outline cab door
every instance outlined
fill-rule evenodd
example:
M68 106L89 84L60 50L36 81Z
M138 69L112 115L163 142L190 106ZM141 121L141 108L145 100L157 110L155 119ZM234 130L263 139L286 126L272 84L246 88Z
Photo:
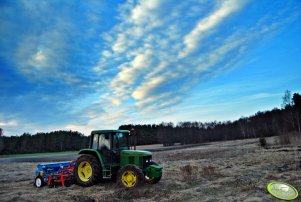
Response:
M103 155L103 158L105 165L110 165L111 163L111 134L109 133L105 133L103 134L99 134L99 141L98 148L99 152Z

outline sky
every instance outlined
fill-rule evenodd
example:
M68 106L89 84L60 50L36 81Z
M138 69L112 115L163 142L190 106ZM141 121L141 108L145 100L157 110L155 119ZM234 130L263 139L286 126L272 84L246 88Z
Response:
M234 120L251 115L259 111L270 110L276 107L280 108L285 90L289 90L293 93L301 93L301 1L297 0L278 1L272 0L253 1L249 0L124 0L89 0L85 1L73 0L0 0L0 126L6 136L57 130L76 130L88 135L92 129L114 129L123 124L148 124L165 122L198 121L204 122Z

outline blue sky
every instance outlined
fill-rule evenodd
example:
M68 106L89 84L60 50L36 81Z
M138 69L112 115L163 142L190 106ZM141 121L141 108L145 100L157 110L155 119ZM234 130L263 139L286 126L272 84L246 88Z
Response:
M88 135L91 130L115 128L122 124L129 124L189 121L216 121L233 120L276 107L280 107L284 90L301 93L301 2L297 0L280 1L268 0L257 1L239 0L161 0L141 1L137 0L119 1L28 0L10 1L1 0L0 8L0 127L4 129L5 135L19 135L25 132L35 133L39 131L64 130L77 130Z

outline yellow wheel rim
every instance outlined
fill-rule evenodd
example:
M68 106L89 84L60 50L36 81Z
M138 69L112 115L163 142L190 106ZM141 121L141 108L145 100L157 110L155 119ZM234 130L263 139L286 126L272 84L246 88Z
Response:
M135 185L137 181L137 177L133 171L125 171L122 175L122 182L124 186L130 188L134 186L135 186Z
M90 163L86 161L84 161L80 163L78 167L78 175L81 181L85 182L89 181L91 177L93 172L92 173L92 168Z

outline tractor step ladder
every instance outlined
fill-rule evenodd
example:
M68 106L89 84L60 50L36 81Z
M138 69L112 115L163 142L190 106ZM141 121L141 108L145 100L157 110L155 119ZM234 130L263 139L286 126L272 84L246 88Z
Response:
M105 166L105 169L103 171L103 178L106 179L110 179L112 175L111 168L110 166Z

